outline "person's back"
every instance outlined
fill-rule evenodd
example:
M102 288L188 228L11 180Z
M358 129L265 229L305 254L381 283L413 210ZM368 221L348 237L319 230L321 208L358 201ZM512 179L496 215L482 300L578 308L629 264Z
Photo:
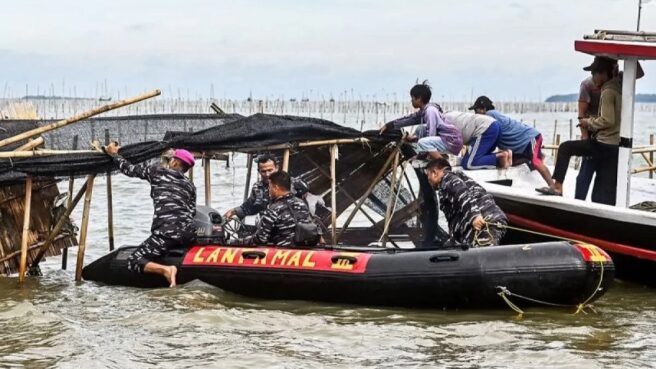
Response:
M263 211L255 233L243 239L235 241L236 244L257 245L265 245L287 247L295 246L300 243L310 247L313 241L318 242L319 232L307 205L303 200L298 198L290 191L291 181L289 174L283 171L279 171L272 174L269 178L269 192L274 201ZM307 234L295 234L308 229L313 230ZM305 237L300 241L298 237Z
M294 241L297 222L313 223L312 217L305 202L290 194L289 194L277 199L262 214L261 222L263 227L269 227L271 231L267 233L262 233L255 236L254 243L262 245L272 245L284 247L288 247L295 246Z
M492 117L473 113L456 111L452 111L445 113L446 121L459 129L462 134L463 143L468 144L476 137L480 137L490 126L496 120Z
M535 129L519 121L513 119L503 114L496 110L488 110L486 114L499 122L501 131L498 146L502 149L508 149L514 152L520 152L525 149L532 139L539 135L539 132Z
M151 231L159 233L173 239L188 236L193 230L194 218L196 211L196 194L195 187L188 178L181 172L158 166L152 166L149 171L151 172L149 180L151 187L151 198L153 199L154 213Z

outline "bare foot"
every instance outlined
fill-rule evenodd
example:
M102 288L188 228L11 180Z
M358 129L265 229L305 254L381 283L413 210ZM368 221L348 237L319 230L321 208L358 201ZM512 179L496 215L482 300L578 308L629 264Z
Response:
M510 167L510 162L508 153L506 151L502 151L501 153L500 151L499 160L500 168L502 169L506 169Z
M166 269L164 276L170 284L171 288L176 286L177 267L173 266L167 266Z

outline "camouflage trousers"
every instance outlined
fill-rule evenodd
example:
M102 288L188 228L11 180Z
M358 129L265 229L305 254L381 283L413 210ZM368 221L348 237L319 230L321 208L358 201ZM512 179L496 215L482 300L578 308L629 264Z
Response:
M138 273L143 273L145 265L150 262L162 257L166 252L168 250L182 244L178 241L161 235L151 234L151 236L144 241L127 259L127 266L129 270Z

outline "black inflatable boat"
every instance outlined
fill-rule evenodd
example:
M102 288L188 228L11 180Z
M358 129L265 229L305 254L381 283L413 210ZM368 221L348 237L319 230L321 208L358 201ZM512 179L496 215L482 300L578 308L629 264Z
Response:
M361 248L349 247L314 249L287 249L268 247L251 248L211 245L197 245L185 250L173 250L160 261L178 266L178 283L185 283L197 279L231 292L252 297L278 299L294 299L372 305L446 308L460 307L487 308L504 306L504 301L498 294L502 290L512 294L510 300L521 306L532 305L531 301L516 296L557 304L574 305L595 300L605 293L614 278L614 266L609 256L602 250L592 245L563 242L446 250ZM126 259L136 247L123 247L103 257L84 268L83 279L114 285L141 287L163 287L167 284L163 278L153 275L136 275L126 269Z

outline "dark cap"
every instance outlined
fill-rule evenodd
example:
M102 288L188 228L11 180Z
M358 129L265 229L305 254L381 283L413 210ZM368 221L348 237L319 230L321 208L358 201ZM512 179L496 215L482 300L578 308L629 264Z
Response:
M613 71L617 62L617 60L605 57L595 56L592 64L588 66L583 68L584 71L598 72L609 71Z
M471 107L469 107L469 110L473 110L475 109L482 108L487 110L494 109L493 102L486 96L479 96Z

